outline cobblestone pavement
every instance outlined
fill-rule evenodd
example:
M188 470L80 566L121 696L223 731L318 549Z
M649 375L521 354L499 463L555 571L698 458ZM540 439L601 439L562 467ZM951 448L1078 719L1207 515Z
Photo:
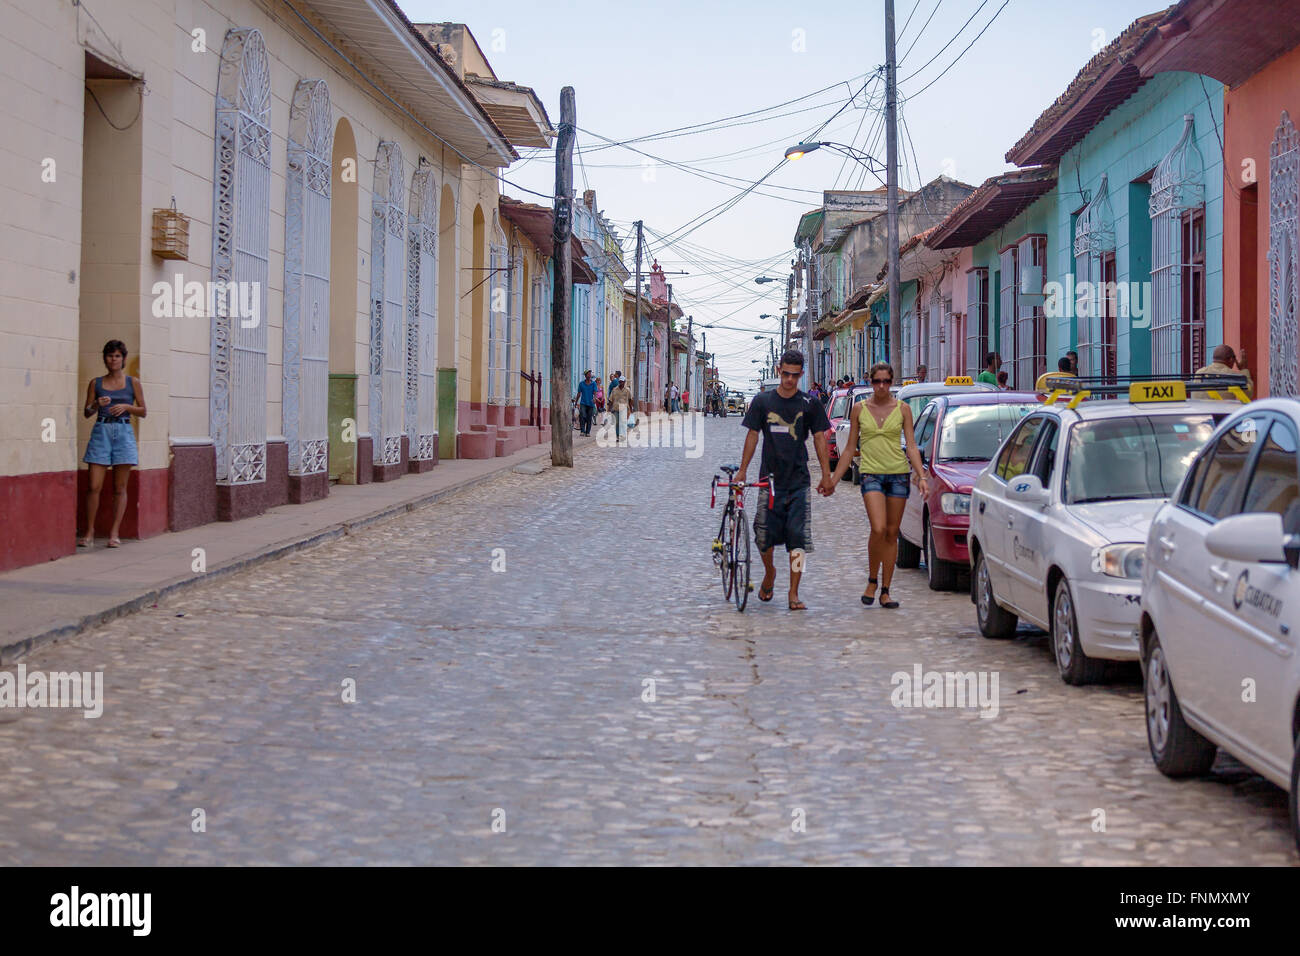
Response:
M743 429L736 417L705 422L703 456L692 460L680 449L588 449L571 469L502 478L337 542L203 586L23 660L29 671L104 671L106 702L98 720L67 710L0 709L0 864L459 863L1295 864L1282 792L1224 756L1209 779L1171 782L1154 771L1144 739L1140 679L1132 668L1104 686L1069 688L1058 679L1041 633L996 643L979 638L967 596L929 593L919 571L897 573L898 611L861 606L866 518L851 485L814 502L814 545L802 594L809 612L786 611L782 570L775 601L737 613L724 602L708 554L717 514L708 510L708 481L718 462L738 458ZM895 709L891 674L926 670L998 672L998 716L984 720L977 709ZM355 704L342 700L345 680L355 680ZM643 701L647 677L655 680L655 701Z

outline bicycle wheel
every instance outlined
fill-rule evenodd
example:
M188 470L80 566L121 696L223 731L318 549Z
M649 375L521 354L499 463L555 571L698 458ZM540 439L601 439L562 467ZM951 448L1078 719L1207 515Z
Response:
M743 612L747 603L748 595L751 588L750 579L751 564L750 547L750 539L743 512L738 511L735 516L734 549L734 572L733 595L738 612Z
M730 600L732 595L734 576L734 509L729 505L723 524L723 554L721 565L722 584L724 593L724 600Z

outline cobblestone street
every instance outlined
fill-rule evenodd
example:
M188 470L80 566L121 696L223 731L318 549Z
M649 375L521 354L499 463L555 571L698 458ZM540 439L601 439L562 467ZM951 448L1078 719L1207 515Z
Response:
M709 479L720 462L737 460L744 431L737 417L705 420L701 458L676 449L582 449L573 469L511 474L328 545L191 589L155 608L37 651L22 662L29 671L104 671L104 715L86 720L78 710L0 709L0 864L749 863L1293 865L1284 793L1222 754L1210 779L1169 782L1155 770L1146 748L1140 677L1134 665L1099 687L1071 688L1060 682L1041 632L998 643L980 638L968 595L930 593L919 570L896 574L897 611L860 605L867 528L860 497L848 483L814 505L814 547L801 593L809 612L787 612L783 569L772 604L752 600L743 615L724 602L708 550L720 513L708 510ZM892 673L983 670L999 675L997 716L985 720L978 709L896 709ZM343 701L346 680L355 680L355 703ZM655 701L643 701L646 678L654 679ZM199 808L207 829L191 828Z

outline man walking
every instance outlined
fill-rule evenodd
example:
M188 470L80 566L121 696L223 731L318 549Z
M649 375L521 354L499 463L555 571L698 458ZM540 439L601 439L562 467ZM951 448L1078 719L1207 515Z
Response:
M607 404L613 421L615 438L616 448L624 438L629 406L632 407L632 398L629 390L621 380L616 380L615 386L608 395Z
M1221 344L1214 349L1212 355L1213 363L1197 370L1196 375L1219 374L1244 375L1246 380L1245 391L1248 397L1253 398L1253 379L1246 363L1246 356L1244 350L1239 357L1232 347L1226 344Z
M762 432L761 476L773 475L774 506L769 509L766 500L761 500L754 516L755 540L764 565L764 577L758 593L760 601L771 601L774 592L776 572L773 559L775 545L785 544L790 562L789 611L807 609L799 599L798 588L804 568L804 555L812 549L810 517L811 505L811 483L806 442L811 433L822 474L818 490L823 496L835 492L825 433L831 426L822 405L797 388L804 365L803 354L795 349L782 354L778 370L780 385L774 390L758 393L751 402L742 422L748 430L736 481L743 481Z
M593 379L593 372L589 369L584 372L584 380L578 385L578 395L580 418L580 428L582 436L589 436L595 411L595 397L599 383Z

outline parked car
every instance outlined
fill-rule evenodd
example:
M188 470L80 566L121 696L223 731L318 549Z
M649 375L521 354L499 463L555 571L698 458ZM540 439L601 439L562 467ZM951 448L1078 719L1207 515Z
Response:
M1187 399L1183 384L1175 382L1159 401L1141 401L1143 385L1135 382L1127 400L1107 399L1041 406L1022 421L972 487L969 539L973 573L971 590L980 630L987 637L1009 637L1021 618L1050 631L1055 659L1063 681L1081 685L1101 678L1106 660L1138 660L1139 603L1145 542L1151 518L1177 486L1193 457L1232 408L1221 400ZM1079 399L1088 389L1086 380L1076 380Z
M832 469L837 467L840 453L836 437L838 425L842 421L847 421L852 389L847 387L833 389L830 394L830 400L827 405L827 414L830 421L830 429L827 434L830 465Z
M916 420L914 428L923 468L929 480L929 495L922 499L916 477L912 476L914 493L908 497L900 526L897 564L904 568L916 568L924 556L929 586L934 590L954 590L959 571L969 569L967 541L972 485L1023 416L1041 407L1033 392L979 392L935 395Z
M1290 398L1271 398L1252 403L1222 423L1191 464L1171 500L1157 511L1147 535L1140 626L1149 748L1156 767L1171 778L1209 771L1219 747L1288 791L1292 827L1300 850L1300 592L1300 481L1297 469L1300 428L1300 402Z

